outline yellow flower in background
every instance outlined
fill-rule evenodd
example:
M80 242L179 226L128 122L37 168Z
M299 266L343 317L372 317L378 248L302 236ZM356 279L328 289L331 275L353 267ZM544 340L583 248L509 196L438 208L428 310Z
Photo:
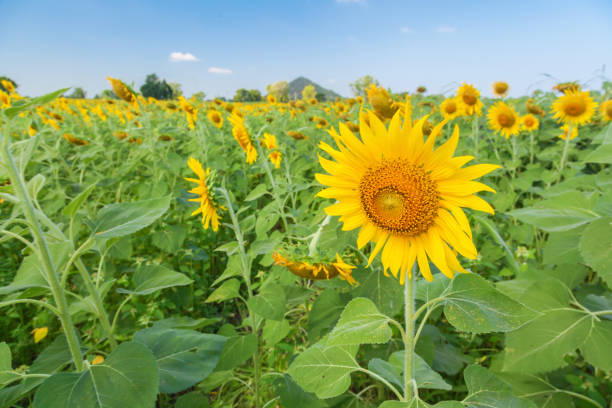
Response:
M329 124L326 119L318 117L317 117L315 121L316 127L322 129L328 128Z
M66 133L63 135L66 140L72 144L79 146L82 146L87 145L90 143L85 140L72 135L68 133Z
M328 280L338 276L352 285L356 283L355 279L352 276L352 270L356 267L344 262L340 256L336 253L336 262L322 263L310 263L302 261L294 261L289 259L277 252L272 254L275 265L286 267L291 272L297 276L313 280Z
M243 118L239 116L235 110L229 118L228 120L232 125L232 133L235 139L246 154L246 163L251 164L255 162L257 158L257 150L253 145L251 139L245 126L244 125Z
M590 121L596 110L597 104L590 95L589 91L582 91L577 88L571 88L565 91L564 95L558 97L552 105L553 116L558 122L571 123L578 125L584 124Z
M383 120L387 119L391 119L397 111L399 107L392 99L388 93L383 87L379 87L374 84L370 84L370 86L366 88L366 92L370 103L375 113Z
M91 365L95 365L103 363L105 360L103 356L99 355L98 355L92 360Z
M218 128L221 128L223 125L223 118L221 114L218 111L214 110L209 110L207 114L208 119L212 124Z
M569 124L566 124L561 127L562 133L557 136L562 139L567 139L568 135L569 128ZM575 139L578 135L578 127L574 125L573 124L570 139L571 140Z
M526 108L527 112L535 115L544 116L545 114L544 110L536 104L532 98L529 98L526 102Z
M277 101L276 97L272 94L268 94L267 97L267 101L272 104L276 104L277 102Z
M127 132L123 131L115 131L113 134L113 136L120 140L122 140L128 137L129 135Z
M509 89L509 87L508 83L501 81L496 81L498 82L494 82L492 86L494 94L497 96L504 97L507 93Z
M446 98L440 105L440 110L444 118L449 121L461 115L462 113L462 106L460 102L457 97Z
M480 92L476 88L469 84L463 83L459 89L457 95L462 105L464 113L471 116L475 114L479 116L482 114L482 110L483 104L480 98Z
M286 131L287 135L294 139L295 140L308 140L309 138L309 137L300 132L294 131Z
M528 131L533 131L538 129L539 127L539 120L532 114L528 114L520 118L520 121L522 128Z
M135 104L137 100L134 94L121 80L117 79L107 76L107 80L110 82L114 93L121 99L129 103Z
M199 203L199 207L190 215L202 214L202 222L204 229L208 229L210 225L215 233L218 229L219 225L219 218L218 211L223 210L222 206L217 205L214 195L214 190L213 177L209 168L204 171L201 163L196 159L190 157L187 163L189 167L198 177L197 179L191 178L185 178L185 180L196 183L198 185L190 190L190 193L198 195L198 198L189 199L189 201Z
M460 130L456 126L451 138L434 150L434 144L446 121L436 125L427 139L423 138L422 127L427 118L422 118L412 126L406 119L402 125L400 112L394 116L387 129L374 112L368 112L370 126L362 121L360 138L356 137L344 124L340 123L340 135L334 130L329 131L338 146L339 151L322 141L319 146L336 161L319 157L320 164L330 174L316 174L317 180L327 188L318 193L319 197L335 199L336 203L326 208L327 215L340 216L344 231L360 228L357 240L358 249L371 241L375 244L369 259L370 264L380 251L385 274L389 271L403 284L406 277L411 278L411 268L417 261L421 274L428 280L433 280L428 260L430 259L445 276L451 277L457 272L465 272L457 259L457 253L474 260L477 254L468 220L462 208L469 208L490 213L495 212L488 203L474 194L480 191L495 191L488 186L473 180L501 167L496 165L481 164L463 168L473 157L469 156L452 157L458 144Z
M179 99L181 111L182 110L185 112L187 121L188 121L188 125L191 130L195 130L195 124L197 121L197 113L198 113L197 109L188 102L184 97L180 96Z
M48 334L48 327L44 327L40 328L35 328L32 332L35 344L38 343L44 339Z
M12 82L4 79L0 81L0 83L4 89L8 94L12 94L15 93L15 88Z
M273 149L277 148L277 143L275 135L266 132L262 138L260 139L261 143L262 146L268 149Z
M272 163L274 164L276 169L280 168L280 164L282 159L282 155L280 151L273 151L273 152L269 154L269 158Z
M612 100L608 100L608 101L603 102L600 107L600 111L601 115L605 121L612 121Z
M28 130L28 135L31 137L35 135L37 133L38 129L37 125L33 122L29 125Z
M1 90L0 91L0 107L3 109L8 108L11 106L10 97L8 94Z
M518 115L512 106L508 106L505 102L498 102L490 108L487 116L490 128L508 138L519 133L520 123Z
M424 94L427 90L428 89L424 86L418 86L416 90L418 94Z

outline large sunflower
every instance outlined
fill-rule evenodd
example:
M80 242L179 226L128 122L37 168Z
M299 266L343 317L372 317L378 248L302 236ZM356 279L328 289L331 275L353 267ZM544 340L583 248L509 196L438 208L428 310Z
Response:
M199 203L199 207L190 215L202 214L202 222L204 229L208 229L211 224L213 231L217 231L219 226L219 217L218 212L224 208L216 203L214 194L213 175L208 167L205 172L201 163L196 159L190 157L187 163L189 167L198 177L197 179L191 178L185 178L185 180L196 183L198 185L190 190L190 193L198 195L198 198L188 199L190 201Z
M567 90L552 104L552 111L555 117L559 122L570 123L570 122L576 125L580 125L589 122L593 115L594 115L597 104L590 95L588 91L582 91L579 89L574 87Z
M480 92L476 88L469 84L463 83L461 87L458 90L457 95L463 106L466 115L476 115L480 116L482 112L483 103L480 99Z
M389 270L403 285L406 275L411 279L411 268L417 261L421 273L428 281L433 279L429 264L430 259L445 276L451 277L457 272L465 272L457 259L457 253L474 260L477 256L469 223L461 207L493 213L493 207L473 193L481 191L495 191L489 187L473 180L499 167L490 163L461 168L474 157L468 156L452 157L459 139L458 126L444 144L434 150L434 144L446 121L435 126L428 138L424 140L422 128L426 118L422 118L412 126L408 117L402 125L400 111L394 116L387 129L373 112L368 112L369 126L363 118L360 122L360 140L341 122L339 135L333 128L330 132L338 147L338 151L323 141L319 146L336 161L319 157L321 165L330 174L316 174L317 180L328 187L317 194L321 197L334 199L338 202L326 208L327 215L340 216L345 231L361 227L356 244L361 248L370 241L375 243L369 259L370 263L382 249L382 261L385 273Z
M511 136L519 133L520 125L520 121L518 115L514 109L514 108L500 101L490 108L487 116L490 128L500 133L507 138Z

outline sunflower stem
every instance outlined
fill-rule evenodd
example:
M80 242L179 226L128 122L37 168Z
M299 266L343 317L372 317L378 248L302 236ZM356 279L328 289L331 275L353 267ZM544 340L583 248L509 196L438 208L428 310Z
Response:
M565 141L564 147L559 166L558 176L557 178L557 182L561 181L562 175L563 170L566 164L567 157L569 149L570 142L571 136L573 130L572 127L572 122L570 121L568 125L568 129Z
M472 123L472 135L474 147L474 157L478 158L478 116L474 115L474 117Z
M313 236L308 248L309 248L309 257L313 257L317 252L317 246L321 236L324 228L331 220L331 216L327 215L325 219L323 220L319 226L318 230L316 232Z
M413 318L415 310L415 294L416 272L416 262L412 272L412 276L404 282L405 318L405 336L404 341L405 345L404 374L404 401L409 402L414 396L412 391L417 389L414 383L414 347L415 323Z
M529 132L530 136L530 164L533 164L534 160L534 144L535 140L533 131L531 131Z

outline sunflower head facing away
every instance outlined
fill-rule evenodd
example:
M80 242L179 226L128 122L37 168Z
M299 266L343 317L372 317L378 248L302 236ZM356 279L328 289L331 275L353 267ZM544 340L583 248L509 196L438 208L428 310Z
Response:
M244 124L243 118L238 114L238 110L234 110L234 111L228 120L232 125L232 133L235 139L246 154L246 163L251 164L255 162L257 158L257 150L253 145L249 134Z
M520 122L523 129L529 131L534 131L538 129L539 127L539 120L532 114L528 114L520 118Z
M529 98L526 102L526 108L527 112L535 115L544 116L545 114L544 110L539 106L536 104L532 98Z
M424 86L419 86L418 88L417 86L416 92L420 94L424 94L427 90L428 89Z
M275 265L286 267L291 272L297 276L313 280L328 280L337 277L347 281L351 285L357 283L352 276L352 270L355 266L348 264L336 253L336 262L318 262L312 263L304 261L292 260L277 252L272 254Z
M492 86L494 94L497 96L504 97L507 93L509 89L509 87L508 83L501 81L496 81L498 82L494 82Z
M572 88L565 91L565 94L556 99L552 106L552 111L557 121L565 123L572 123L576 125L581 125L590 121L596 110L597 104L590 95L589 91L582 91L577 88Z
M490 108L487 116L490 128L500 133L507 138L513 135L517 135L519 133L520 123L518 115L512 106L510 106L503 102L499 101Z
M136 98L134 94L127 85L124 84L121 80L117 79L107 76L107 80L110 82L114 93L120 98L125 101L129 103L136 103Z
M368 99L375 113L383 120L391 119L397 111L399 107L392 99L386 90L382 87L377 86L374 84L370 84L370 86L366 88Z
M218 128L221 128L223 125L223 118L221 114L218 111L214 110L209 110L207 114L208 119L212 124Z
M480 93L476 88L469 84L463 83L461 87L458 90L457 95L463 107L463 109L466 115L476 115L480 116L482 112L483 103L480 99Z
M208 229L210 225L215 233L218 229L219 225L219 218L218 211L225 209L217 203L215 199L214 188L214 172L213 174L208 167L205 172L201 163L196 159L190 157L187 164L192 171L197 175L198 179L190 178L185 178L185 180L196 183L196 186L188 192L199 196L188 201L199 203L199 207L190 215L202 214L202 222L204 229Z
M600 111L601 115L605 121L612 121L612 100L608 100L608 101L603 102L600 107Z
M411 268L417 262L421 273L428 281L433 279L429 264L430 260L446 276L451 277L457 272L466 272L457 260L457 253L471 259L477 256L469 223L462 207L493 213L492 206L474 194L480 191L493 191L489 186L473 180L499 167L495 165L481 164L463 168L473 157L469 156L453 157L459 138L459 130L456 126L451 137L435 150L435 141L440 135L446 120L434 126L429 137L425 140L422 129L427 118L422 118L412 126L407 118L402 125L401 113L394 115L387 129L374 112L368 112L369 126L362 119L360 125L360 137L356 137L344 124L340 123L340 133L329 130L337 145L337 150L323 141L319 147L335 160L319 157L320 164L330 174L316 174L317 181L328 187L317 194L321 197L335 199L336 203L326 208L327 215L340 216L344 231L360 228L356 245L361 248L370 241L375 244L370 256L369 263L382 251L381 259L385 273L389 270L403 284L406 277L411 278Z

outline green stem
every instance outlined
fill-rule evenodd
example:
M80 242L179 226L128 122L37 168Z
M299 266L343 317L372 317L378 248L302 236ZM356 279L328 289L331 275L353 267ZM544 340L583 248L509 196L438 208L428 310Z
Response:
M17 167L9 150L8 141L9 136L8 132L8 128L5 124L4 133L4 138L0 152L8 174L16 194L20 200L23 212L31 227L31 232L39 251L46 280L49 284L51 292L57 306L58 314L59 319L66 337L75 367L79 371L83 371L83 356L80 347L76 329L71 319L65 294L61 286L56 272L53 263L49 248L40 225L33 206L31 198L28 193L22 176L18 171Z
M534 160L534 149L535 139L533 131L531 131L529 132L530 136L530 164L533 164Z
M571 121L568 125L567 137L565 139L564 147L559 166L559 170L557 180L557 182L561 181L562 175L563 170L566 164L567 157L569 149L570 142L571 136L573 129L572 130L572 125Z
M255 139L255 145L258 151L259 156L261 156L261 161L272 186L273 194L274 198L277 203L279 213L281 217L285 231L288 232L288 225L286 217L284 213L284 205L279 195L278 191L278 187L275 180L270 168L268 161L262 148L259 141L259 137L260 131Z
M317 246L321 236L324 228L331 220L331 216L327 215L325 219L321 222L317 231L313 236L308 248L309 248L309 256L312 257L316 254L317 250Z
M474 115L472 123L472 136L474 148L474 157L478 158L478 130L479 132L478 125L478 116Z
M415 306L416 267L413 267L412 276L404 282L404 292L405 308L404 313L405 333L404 344L405 342L404 377L404 401L409 402L414 396L412 390L417 387L414 383L414 346L415 324L414 320Z

